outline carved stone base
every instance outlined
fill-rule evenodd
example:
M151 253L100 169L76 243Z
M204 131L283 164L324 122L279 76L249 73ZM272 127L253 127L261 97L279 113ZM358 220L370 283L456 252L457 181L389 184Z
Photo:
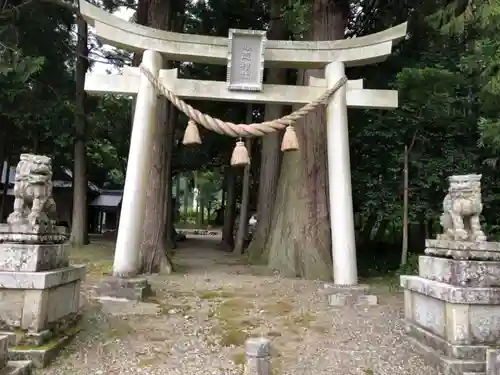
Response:
M422 352L440 366L444 375L460 375L470 373L485 373L487 368L486 361L488 350L497 346L500 341L500 288L486 287L459 287L416 276L401 276L401 285L404 289L405 303L405 315L404 320L408 333L415 341Z
M146 278L126 278L110 277L103 280L95 287L95 291L98 297L102 299L129 300L142 301L152 294L151 287Z
M11 344L8 350L8 358L12 361L30 361L34 367L39 369L47 367L57 356L59 353L79 331L78 328L72 327L60 332L49 340L40 345L29 345L28 343L18 344ZM72 324L74 326L77 320L74 320Z
M65 268L43 272L16 272L0 271L0 335L5 334L10 339L9 360L31 360L36 367L45 367L57 354L66 343L76 332L75 327L80 317L79 313L80 305L80 285L85 276L85 266L73 266Z
M458 260L445 258L441 258L429 256L419 256L419 275L427 279L462 287L500 287L500 261L466 260Z
M428 239L426 242L425 254L440 257L447 257L460 260L500 260L500 242L472 242L443 240L432 240Z
M8 361L8 338L4 336L0 336L0 375L27 375L31 374L31 361Z
M4 271L0 272L0 330L11 331L27 331L31 333L40 333L47 330L54 331L61 329L61 325L65 326L68 318L79 313L80 284L85 276L85 266L72 266L62 269L45 272L10 272Z
M69 263L68 256L68 244L20 244L4 243L0 245L0 271L16 271L31 272L46 271L68 267Z
M26 223L22 224L0 224L0 243L38 244L42 244L46 243L57 244L64 243L68 238L67 228L62 226L54 226L48 231L44 228L34 228L29 224Z

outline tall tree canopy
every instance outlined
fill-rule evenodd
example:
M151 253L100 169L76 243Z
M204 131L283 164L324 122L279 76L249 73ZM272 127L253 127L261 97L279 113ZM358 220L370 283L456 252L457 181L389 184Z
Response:
M498 213L493 209L500 198L500 178L496 167L500 145L500 104L499 47L500 7L496 1L473 0L441 1L391 0L298 0L293 2L276 0L208 0L196 2L106 0L101 5L110 12L124 6L135 11L134 21L160 28L207 35L227 36L229 28L267 29L269 39L326 40L367 35L409 20L408 36L385 62L372 66L351 68L347 72L350 79L364 78L366 87L398 89L401 105L394 111L349 110L349 124L354 208L356 219L356 239L362 272L398 267L402 227L402 167L405 145L409 148L409 191L410 251L422 250L422 240L438 229L438 217L448 174L477 172L483 174L485 210L489 233L498 234ZM74 143L82 139L74 119L84 119L84 149L86 177L100 187L122 188L126 171L133 101L126 97L74 96L79 75L75 73L78 61L87 63L91 71L95 61L106 62L118 69L125 64L137 63L140 56L125 51L103 52L90 27L85 49L78 49L77 7L70 3L47 1L0 0L0 162L11 157L14 163L20 152L37 152L53 157L55 166L71 167L74 160ZM278 149L281 135L268 136L255 142L252 158L252 176L255 205L261 208L263 219L249 251L251 255L284 275L326 279L331 277L331 264L327 196L324 113L320 109L296 125L301 151L282 157ZM152 237L168 237L169 231L163 230L170 211L159 202L169 201L172 174L227 166L234 140L201 130L203 144L196 149L184 147L180 142L187 119L175 113L168 128L160 126L155 164L161 166L162 177L150 186L149 211L143 253L150 255L145 272L157 271L168 241L152 241ZM238 103L192 102L197 108L219 118L236 122L244 121L246 105ZM225 80L225 67L200 64L178 63L180 76L197 79ZM265 80L272 83L303 84L307 77L320 72L268 69ZM254 106L254 119L275 119L291 109L278 106ZM226 191L238 192L242 173L226 170ZM166 160L167 151L172 153L170 162ZM227 204L232 211L238 204ZM83 104L84 114L78 109Z

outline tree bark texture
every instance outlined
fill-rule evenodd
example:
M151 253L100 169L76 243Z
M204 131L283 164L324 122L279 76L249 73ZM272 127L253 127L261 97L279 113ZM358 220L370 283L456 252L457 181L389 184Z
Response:
M144 235L141 244L141 251L140 272L145 274L158 273L171 273L172 265L167 255L165 217L166 219L165 207L167 178L166 159L166 150L168 143L169 124L167 112L168 104L163 96L158 102L158 116L154 131L153 149L147 194L143 231ZM149 0L148 11L148 26L163 30L168 30L170 23L171 0ZM164 66L168 66L165 61Z
M248 254L250 261L254 262L263 261L267 261L266 241L269 235L269 229L271 225L274 202L276 197L276 190L280 169L282 154L280 150L280 146L283 132L275 132L262 137L261 159L257 208L258 218L257 227L253 238L248 247ZM269 39L285 39L287 35L286 25L281 16L281 9L282 5L280 0L273 0L271 6L271 18L270 29L268 35ZM286 84L287 78L287 69L274 68L267 71L266 83L271 84ZM271 104L265 105L265 121L269 121L283 116L286 111L286 107L281 105Z
M7 147L6 133L5 129L0 129L0 183L3 183L2 176L3 178L4 168L4 164L6 160L6 145ZM0 221L1 223L3 217L1 215L0 217Z
M86 117L85 108L86 94L84 89L85 75L88 68L88 27L86 22L81 15L77 15L77 25L78 31L77 48L77 59L75 79L75 128L74 151L73 188L73 200L72 221L70 243L75 247L81 247L88 243L87 202L88 185L86 167Z
M173 203L174 203L172 195L173 190L172 167L174 140L174 131L177 120L179 114L177 109L170 103L167 103L168 107L168 113L166 143L165 168L166 168L166 179L165 190L166 188L165 200L166 206L165 219L166 233L165 231L166 249L167 253L171 253L175 246L175 232L173 218L173 210L174 212Z
M224 208L224 221L222 235L222 248L227 251L232 250L234 245L233 228L235 223L236 213L236 202L237 198L236 189L236 176L235 169L230 166L226 166L224 171L225 175L226 191L226 200Z
M273 217L271 223L270 234L266 245L269 250L269 267L277 271L284 276L312 279L330 280L332 276L331 241L329 226L326 127L326 115L324 107L320 107L295 124L300 147L299 152L290 152L284 154L278 185ZM312 9L311 22L309 34L310 40L343 39L348 9L344 1L314 0ZM324 77L324 70L308 70L299 73L297 85L305 85L311 76Z
M187 172L181 175L184 177L184 181L183 200L184 200L183 205L183 212L184 220L187 221L188 217L188 211L190 199L189 198L190 191L189 190L189 182L190 176Z
M172 195L173 189L172 168L174 141L175 126L179 116L179 111L172 103L167 102L167 118L166 153L165 157L166 179L165 189L166 189L165 225L166 229L165 235L167 258L176 246L176 233L174 225L174 219L173 214L175 207ZM169 26L172 31L179 32L183 32L185 17L184 18L185 6L185 1L174 1L170 3L169 18ZM170 69L174 67L173 62L167 62L166 68ZM169 259L170 266L172 264Z
M138 3L135 20L137 24L142 25L147 25L148 21L149 0L139 0ZM140 52L135 52L132 59L132 66L139 66L141 62L142 58L142 53Z
M0 208L0 222L3 221L3 217L5 216L6 212L6 202L9 185L11 181L9 180L10 174L11 160L11 156L7 153L5 156L4 154L6 172L5 179L3 186L2 193L2 198ZM3 166L3 162L2 160L2 164Z
M233 251L237 254L243 254L248 231L248 222L249 218L248 216L250 197L251 164L249 164L244 167L243 174L242 192L241 197L241 202L238 225L235 241L235 245ZM251 104L248 104L247 108L246 123L248 124L252 123L253 115L253 108ZM249 153L251 153L252 147L252 141L250 138L246 140L246 147Z
M181 175L182 174L178 173L175 178L175 196L177 201L178 207L180 207L181 201L180 202L181 196L181 186L180 188Z

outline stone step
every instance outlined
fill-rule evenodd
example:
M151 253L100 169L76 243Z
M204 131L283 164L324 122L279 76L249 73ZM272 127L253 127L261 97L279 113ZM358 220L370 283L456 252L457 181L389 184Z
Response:
M3 336L0 336L0 369L3 369L7 364L7 360L8 354L7 350L9 341L9 337L1 335Z
M8 361L8 347L10 339L8 335L0 335L0 375L30 375L31 373L32 364L31 361Z
M7 366L2 369L0 369L0 375L29 375L33 372L31 372L32 367L31 365L31 361L12 361L7 364Z
M438 367L443 375L470 374L479 375L483 374L486 366L484 361L467 360L451 358L443 355L432 348L426 345L413 337L409 336L408 340L421 355L423 355L427 362Z

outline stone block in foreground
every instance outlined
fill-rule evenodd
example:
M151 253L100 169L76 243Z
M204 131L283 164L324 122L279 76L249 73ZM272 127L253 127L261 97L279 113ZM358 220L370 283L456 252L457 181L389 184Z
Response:
M151 287L147 279L138 277L134 278L109 277L102 280L95 288L96 295L102 299L109 299L135 301L142 301L152 295Z
M500 375L500 353L497 348L500 342L500 262L495 260L484 260L479 257L462 257L463 254L455 257L421 256L419 260L419 276L401 276L401 285L404 289L404 323L406 331L419 351L428 359L438 366L444 375L471 375L475 374Z
M8 361L8 348L9 340L7 336L0 335L0 375L30 375L31 373L32 364L31 361Z
M57 354L62 347L76 332L75 328L80 316L80 285L85 275L85 266L71 266L65 268L42 272L14 272L0 271L0 334L7 334L10 340L9 358L13 360L31 359L35 367L45 367Z
M322 293L328 295L328 302L330 306L340 307L345 306L373 306L378 305L378 297L375 295L369 294L369 286L361 284L353 285L345 285L325 284Z

